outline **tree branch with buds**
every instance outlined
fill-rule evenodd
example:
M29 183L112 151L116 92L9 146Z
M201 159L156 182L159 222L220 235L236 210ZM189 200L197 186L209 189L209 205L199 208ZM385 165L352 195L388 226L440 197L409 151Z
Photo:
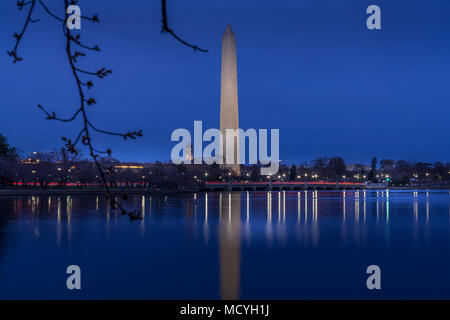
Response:
M61 137L65 144L65 148L71 153L75 155L79 153L78 145L83 145L88 151L90 156L98 170L100 176L108 199L111 203L112 207L120 210L122 214L129 216L131 220L141 219L141 211L126 211L119 202L116 202L115 197L107 180L107 175L111 172L110 168L103 167L99 159L101 154L106 154L110 157L112 151L108 148L102 151L96 148L93 143L92 132L94 132L106 135L118 136L124 139L135 139L142 136L142 130L130 131L123 133L110 131L98 128L89 120L87 106L92 106L97 103L96 99L92 97L87 97L84 88L90 89L94 86L94 82L88 77L94 77L99 79L103 79L112 74L111 70L103 67L95 71L86 70L78 66L79 59L87 55L82 50L99 52L101 48L97 45L90 46L82 42L79 34L74 35L68 27L66 23L69 17L68 13L64 11L64 18L60 17L49 9L43 0L31 0L26 2L23 0L17 0L17 6L20 11L29 5L29 8L24 25L20 33L15 32L14 36L16 40L13 49L7 52L9 56L13 58L13 63L19 62L24 59L18 55L19 46L31 22L32 23L39 22L39 19L33 19L32 16L38 3L48 15L62 24L64 35L66 40L65 49L68 61L74 80L79 98L79 103L75 111L72 116L68 118L64 118L57 116L55 112L49 112L39 103L38 108L45 114L47 120L59 121L65 123L72 122L79 118L82 120L82 125L80 130L74 140L65 137ZM207 50L202 49L182 39L169 27L168 23L166 5L166 0L162 0L162 33L169 33L178 41L196 51L207 52ZM100 23L98 15L96 14L91 17L82 16L79 18L95 23ZM63 0L65 9L69 7L69 0ZM77 0L70 0L70 5L77 5ZM73 49L74 44L80 49L77 50ZM89 78L82 80L82 76Z

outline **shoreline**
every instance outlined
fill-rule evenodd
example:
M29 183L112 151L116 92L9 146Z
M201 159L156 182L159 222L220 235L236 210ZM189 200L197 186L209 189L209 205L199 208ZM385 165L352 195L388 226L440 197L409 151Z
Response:
M38 189L0 189L0 196L16 196L21 195L25 196L42 195L46 195L50 196L55 195L95 195L104 194L105 191L101 189L76 189L69 188L65 189L44 189L46 190ZM201 192L224 192L224 190L208 190L204 188L192 189L172 189L144 188L141 189L133 188L127 189L114 189L110 191L114 194L159 194L163 195L168 194L185 194ZM450 190L450 186L418 186L416 187L369 187L358 189L361 190L408 190L412 191L417 190ZM316 191L333 191L346 190L344 189L338 189L321 190ZM260 191L270 191L277 192L281 190L257 190ZM287 191L299 191L297 190L284 190ZM349 190L359 190L357 189L346 189ZM240 190L232 190L235 191L242 191ZM225 190L227 193L229 190Z

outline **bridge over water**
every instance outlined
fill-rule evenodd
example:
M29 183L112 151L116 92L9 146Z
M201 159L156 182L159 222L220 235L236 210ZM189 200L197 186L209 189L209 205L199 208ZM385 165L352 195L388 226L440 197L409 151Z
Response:
M254 191L277 190L331 190L360 189L364 187L364 183L342 182L274 182L268 181L270 182L206 182L200 189L207 191Z

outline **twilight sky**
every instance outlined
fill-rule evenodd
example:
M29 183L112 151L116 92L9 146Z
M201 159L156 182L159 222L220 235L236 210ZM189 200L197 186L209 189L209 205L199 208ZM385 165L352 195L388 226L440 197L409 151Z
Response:
M204 128L219 128L221 37L228 21L232 24L237 39L239 107L241 128L280 128L280 158L290 163L310 160L316 156L341 156L348 162L368 163L371 157L426 161L450 161L449 125L450 107L450 25L448 0L375 1L357 0L288 0L282 1L244 0L168 0L169 25L184 39L208 49L208 53L194 52L169 36L161 34L161 9L159 0L112 1L100 0L93 1L79 0L83 15L100 14L100 25L83 21L81 35L86 43L99 45L102 51L80 59L79 66L95 70L106 65L113 70L113 75L104 80L94 79L95 87L89 92L99 103L90 108L90 114L99 127L116 130L143 129L144 137L132 142L125 142L122 138L95 136L98 148L111 146L114 157L124 161L169 161L171 148L170 133L177 128L186 128L193 132L193 120L203 120ZM81 123L65 124L47 121L36 105L40 103L61 116L71 115L77 106L77 92L64 51L65 44L60 23L46 15L39 6L34 18L42 18L28 30L18 51L25 60L14 65L5 52L14 46L13 32L21 30L27 10L18 11L13 0L0 2L0 67L1 98L0 132L25 154L34 150L49 151L62 145L61 136L73 137ZM365 9L372 4L380 5L382 13L382 30L367 30ZM63 17L63 1L47 0L48 7Z

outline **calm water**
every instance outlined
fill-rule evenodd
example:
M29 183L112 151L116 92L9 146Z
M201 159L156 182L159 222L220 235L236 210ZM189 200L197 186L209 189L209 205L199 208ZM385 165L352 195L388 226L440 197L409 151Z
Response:
M132 196L126 203L126 207L144 209L145 220L133 222L109 208L103 196L31 197L0 197L0 298L198 299L252 299L383 298L450 298L450 196L448 190L438 191L404 191L250 192L201 193L177 196ZM72 264L80 265L82 275L82 291L66 289L66 267ZM381 291L369 291L366 287L366 267L372 264L381 266Z

